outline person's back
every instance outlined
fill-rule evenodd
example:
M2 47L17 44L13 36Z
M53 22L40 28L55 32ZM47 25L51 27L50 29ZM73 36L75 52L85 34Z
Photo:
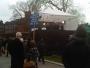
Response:
M0 39L0 57L2 55L3 47L3 41L4 40Z
M40 54L43 54L45 51L45 43L44 39L41 39L38 43L37 48L38 46L38 52L39 50Z
M38 43L37 47L39 52L39 55L38 60L41 61L42 61L43 65L45 63L44 59L45 51L45 42L43 38L42 38Z
M88 46L85 46L87 45L83 42L76 40L72 42L70 42L70 43L66 48L63 55L63 61L65 65L65 67L70 68L86 68L88 63Z
M5 41L5 45L7 45L7 49L10 54L12 53L13 44L13 40L9 38L10 39L8 39Z
M70 39L70 41L67 45L63 52L63 61L65 68L89 68L90 64L89 66L90 63L89 58L90 58L89 55L89 48L87 44L86 37L87 39L87 34L84 28L84 26L80 25L82 26L79 26L75 34L75 36L74 34L71 41Z
M36 45L34 40L28 40L27 48L26 55L26 59L29 61L33 61L35 64L35 68L37 68L38 67L37 62L37 58L38 54Z

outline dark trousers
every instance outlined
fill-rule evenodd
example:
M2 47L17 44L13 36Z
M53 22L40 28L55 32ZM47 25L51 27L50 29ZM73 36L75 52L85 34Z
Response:
M24 63L24 59L11 57L11 68L23 68Z

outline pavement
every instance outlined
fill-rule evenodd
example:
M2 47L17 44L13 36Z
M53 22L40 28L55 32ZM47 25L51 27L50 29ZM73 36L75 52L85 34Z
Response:
M38 68L64 68L64 66L62 64L58 63L59 64L55 63L54 63L51 61L46 60L45 64L43 64L39 62L38 64ZM10 64L11 60L9 59L11 59L9 55L9 57L1 56L0 57L0 68L10 68L10 66L11 62Z

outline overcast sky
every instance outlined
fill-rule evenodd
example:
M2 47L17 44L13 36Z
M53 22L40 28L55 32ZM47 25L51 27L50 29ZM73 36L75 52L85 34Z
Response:
M3 20L4 22L9 20L11 16L11 14L12 14L10 9L10 5L14 4L18 1L27 1L25 0L0 0L0 20ZM90 22L90 13L89 15L90 11L90 3L89 5L90 1L90 0L74 0L75 5L80 6L83 10L83 12L86 16L86 21Z

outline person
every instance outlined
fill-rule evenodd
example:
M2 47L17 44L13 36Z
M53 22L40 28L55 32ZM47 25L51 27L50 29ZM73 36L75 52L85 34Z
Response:
M35 68L38 68L37 62L37 58L38 54L37 48L34 40L32 40L28 39L27 44L26 56L26 60L29 61L33 61L35 64Z
M2 39L0 39L0 56L2 56L2 52L3 48L2 50L3 43L2 45Z
M24 62L24 52L23 41L21 32L17 32L16 34L16 38L11 42L8 48L11 55L11 68L23 68ZM10 47L10 48L9 49L9 47Z
M44 64L45 62L44 58L45 48L45 43L43 38L39 40L41 41L38 42L37 48L38 46L39 55L38 60Z
M10 41L11 43L11 38L9 36L4 39L4 45L5 55L7 58L9 54L8 51L8 45Z
M70 41L65 48L63 52L63 57L62 55L63 61L63 65L64 63L65 68L89 68L90 64L89 66L90 61L89 63L90 58L89 60L90 56L89 58L90 54L89 56L90 51L89 53L89 47L88 47L86 39L87 39L87 35L86 31L84 27L84 25L80 25L77 29L75 33L72 37L72 41L71 39Z
M4 41L4 48L6 56L7 58L8 56L8 48L7 50L9 40L10 40L8 36Z
M2 56L2 54L4 51L3 43L3 39L0 39L0 56Z

